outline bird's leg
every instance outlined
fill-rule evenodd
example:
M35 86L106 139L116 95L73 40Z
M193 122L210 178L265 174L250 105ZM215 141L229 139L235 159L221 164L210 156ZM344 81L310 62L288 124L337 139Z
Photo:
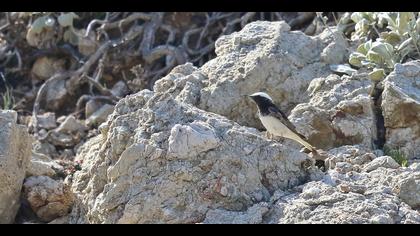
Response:
M300 151L300 152L308 154L311 153L311 149L310 151L307 147L303 147Z
M271 137L271 135L268 130L265 132L265 136L267 139L271 139L270 135Z

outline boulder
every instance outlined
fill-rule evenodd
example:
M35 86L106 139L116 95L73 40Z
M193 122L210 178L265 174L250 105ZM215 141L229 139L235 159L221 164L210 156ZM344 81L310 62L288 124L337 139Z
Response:
M373 148L376 137L376 120L374 114L374 106L373 101L369 95L369 91L371 84L367 78L363 77L357 77L330 75L330 76L313 79L308 88L310 98L309 102L300 104L293 109L289 118L291 122L295 124L297 130L307 137L310 143L319 148L328 149L345 145L361 145L367 148Z
M260 91L266 91L287 115L296 104L309 101L309 95L306 91L309 84L314 78L330 75L329 63L336 64L344 62L347 54L346 49L347 42L335 29L327 30L321 34L313 37L307 35L299 31L291 31L289 25L283 21L277 22L256 21L245 26L241 31L222 36L215 43L216 58L208 62L199 69L206 77L206 86L201 89L201 98L199 106L201 109L223 115L243 125L259 128L263 128L256 115L256 107L244 96Z
M26 179L23 188L24 197L29 203L32 209L41 220L48 222L60 217L67 215L71 209L73 201L73 196L70 190L69 185L65 184L62 180L58 181L51 178L47 176L33 176Z
M386 130L386 145L391 148L396 149L400 149L409 158L420 158L420 70L420 61L413 61L403 64L396 64L394 71L384 80L384 89L382 93L382 109L384 118L384 122Z
M200 84L202 78L199 73L193 75L189 74L194 69L190 64L174 68L174 71L156 84L154 92L145 90L120 100L107 121L100 126L101 135L90 140L80 148L76 160L83 160L82 170L75 173L73 181L72 190L76 195L75 205L70 218L70 223L196 223L204 220L208 211L215 208L224 211L243 211L259 202L269 200L272 192L278 189L287 189L305 182L310 174L304 166L308 161L307 155L276 142L266 139L256 129L244 127L222 116L199 109L190 104L198 102L194 84ZM215 219L209 215L208 219Z
M41 129L45 129L49 130L57 127L55 113L49 112L37 116L38 127ZM32 125L32 119L30 125L31 127Z
M270 208L269 216L265 223L308 223L312 224L325 223L353 224L368 223L392 224L407 223L420 223L420 213L416 210L419 206L420 171L409 168L398 168L394 165L384 165L372 170L366 167L371 163L390 159L386 156L376 158L371 162L363 164L359 170L342 173L339 164L327 171L322 179L309 182L290 191L279 196ZM358 154L353 155L352 160L367 154L357 147L347 146L348 152L344 148L336 149L332 154L337 158L358 149ZM347 157L342 161L348 161Z
M30 163L26 172L26 177L35 176L47 176L51 177L55 176L58 172L63 172L63 167L54 161L49 157L45 155L40 153L32 152L32 157Z
M400 166L392 157L388 156L382 156L375 159L364 167L364 171L369 172L376 169L380 167L390 168L394 168L395 169L400 167Z
M20 205L20 194L25 175L31 156L31 143L32 141L25 126L17 124L17 113L13 111L0 110L0 224L13 223L19 207Z

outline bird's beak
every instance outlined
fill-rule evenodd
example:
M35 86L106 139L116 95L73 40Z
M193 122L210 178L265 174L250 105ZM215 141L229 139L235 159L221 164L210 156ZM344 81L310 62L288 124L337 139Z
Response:
M250 95L244 95L242 96L247 97L245 98L255 102L254 97Z

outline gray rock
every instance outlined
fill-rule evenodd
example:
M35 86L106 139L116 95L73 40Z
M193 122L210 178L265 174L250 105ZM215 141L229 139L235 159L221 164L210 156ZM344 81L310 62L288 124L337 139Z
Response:
M31 155L31 139L25 126L17 124L17 112L13 111L0 110L0 223L4 224L13 222L20 205L20 197L21 189L25 175L26 170L28 166Z
M386 132L386 145L392 148L397 148L406 154L408 158L420 158L420 125L419 127L420 118L420 61L412 61L404 64L396 64L395 69L384 81L384 90L382 94L382 108L384 117Z
M57 126L56 120L55 113L48 112L41 115L38 115L37 118L38 123L38 127L42 129L46 129L48 130L56 128Z
M68 100L68 92L66 87L65 80L57 80L59 81L52 82L48 88L47 88L45 100L45 105L46 109L56 111L62 109L63 105L64 107L65 105Z
M89 117L96 111L101 107L105 104L104 103L100 101L93 99L92 99L88 101L85 106L85 117Z
M274 222L283 223L308 223L312 224L323 223L337 223L341 224L356 223L362 223L369 224L376 223L385 224L408 223L420 223L420 213L405 203L404 201L413 199L418 200L418 185L413 187L413 181L406 185L407 191L410 195L402 195L392 188L392 186L398 186L400 178L414 178L420 173L398 169L379 168L368 173L364 172L360 173L352 172L345 175L339 173L335 170L329 170L323 181L313 181L303 185L302 192L298 194L290 194L279 199L275 204L275 208L279 209ZM335 185L327 179L333 179L341 184Z
M91 115L90 116L86 121L86 125L89 126L97 125L95 126L97 126L106 121L107 117L113 112L114 108L114 106L107 104L105 104Z
M259 128L263 128L256 115L256 108L245 96L265 89L287 115L295 105L309 100L309 95L306 91L308 86L312 79L330 74L329 63L341 63L345 58L346 53L345 49L346 41L341 37L334 41L330 35L330 31L326 31L320 35L310 37L299 31L290 31L290 27L284 21L276 22L257 21L247 25L240 31L229 35L221 36L216 42L215 46L216 58L208 62L199 69L208 79L205 86L201 91L201 97L199 107L204 110L223 115L243 125Z
M129 91L127 86L124 81L119 81L112 87L111 92L114 96L121 97L125 96Z
M376 169L380 167L388 168L392 168L395 169L400 167L400 166L392 157L388 156L382 156L375 159L371 162L366 165L363 170L367 172L369 172Z
M57 151L55 146L48 142L44 140L44 141L35 140L32 145L33 147L33 151L37 153L43 154L52 158L56 158L58 155Z
M363 165L369 163L377 157L372 153L370 149L367 148L362 145L347 145L331 149L328 152L330 155L327 161L328 163L328 167L334 169L339 162L342 168L344 163L348 163L352 165L350 169L348 167L347 170L354 169L354 167Z
M75 202L68 223L420 223L420 213L416 210L418 206L419 169L414 164L408 168L399 167L394 160L373 149L376 131L372 100L369 96L370 82L368 78L330 75L329 63L340 64L347 53L342 37L330 35L327 31L316 37L309 37L299 32L292 32L285 22L253 22L241 31L221 38L216 43L217 57L198 69L189 63L175 67L169 74L156 82L152 91L144 90L121 99L108 117L99 127L100 134L89 140L77 150L76 161L83 161L82 169L73 175L72 190L75 194ZM310 142L326 150L326 173L312 166L305 168L309 156L298 151L299 145L269 140L255 128L262 128L255 115L256 109L242 95L261 90L265 87L282 109L288 112L297 104L289 117L299 131L308 137ZM415 77L417 67L412 65L405 71L405 66L396 68L397 73Z
M41 57L37 58L33 65L31 70L32 74L36 76L36 78L40 79L41 80L46 80L52 76L57 73L64 72L66 60L64 59L48 57Z
M49 222L48 224L68 224L69 220L69 216L67 215L65 216L63 216L55 219Z
M57 150L54 148L59 147L66 148L73 147L78 144L79 144L82 138L86 136L86 132L84 132L88 130L88 127L80 121L75 118L74 116L70 115L65 118L61 123L59 127L46 133L45 132L46 139L42 141L35 144L35 150L40 153L42 153L55 158L58 156Z
M113 113L101 127L101 135L90 141L80 148L76 160L83 159L82 171L75 172L72 188L76 195L76 202L71 215L71 223L187 223L202 222L208 210L213 209L230 212L249 208L261 201L269 201L270 193L278 189L286 189L303 183L308 174L301 164L308 161L307 155L265 138L255 129L243 127L221 116L198 109L183 101L194 102L195 96L190 96L197 90L190 90L186 84L200 84L200 76L185 75L193 68L189 65L179 67L157 84L156 89L164 92L141 92L127 97L118 102ZM246 213L243 217L232 219L239 221L259 222L257 213ZM161 88L168 85L170 93Z
M56 175L57 171L63 171L63 167L54 161L49 157L45 155L40 153L32 152L32 157L30 163L26 172L26 177L33 176L47 176L52 177Z
M33 176L26 179L23 188L24 198L27 199L32 209L36 214L39 218L47 222L68 214L71 208L73 201L73 196L70 190L69 186L64 184L63 181L57 181L46 176Z
M82 122L78 120L72 115L71 115L67 117L66 118L60 125L56 131L58 132L69 133L73 133L86 131L88 129Z
M369 96L368 92L371 85L368 79L345 76L329 75L331 76L313 79L308 88L311 100L307 103L300 104L293 109L289 118L295 125L300 132L307 137L310 143L319 148L328 149L345 145L351 145L358 144L370 149L373 145L372 140L376 138L376 126L373 109L373 102Z
M397 185L399 187L397 188L399 198L400 198L409 205L413 208L417 208L417 210L420 206L420 170L419 172L418 170L416 175L411 175L407 177L400 180Z
M204 220L203 223L208 224L257 224L262 223L263 217L269 210L268 204L264 202L253 205L252 207L248 208L246 212L229 211L218 209L208 211Z

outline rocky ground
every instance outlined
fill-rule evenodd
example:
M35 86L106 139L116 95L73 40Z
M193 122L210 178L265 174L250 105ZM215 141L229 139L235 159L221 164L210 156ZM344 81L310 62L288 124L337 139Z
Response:
M219 37L215 44L215 57L202 65L187 63L175 67L165 76L159 79L150 87L128 95L126 83L116 83L108 90L118 98L116 104L95 104L94 99L85 107L86 118L82 119L76 114L57 117L56 112L44 112L35 119L24 122L23 116L14 111L0 111L0 223L275 223L420 223L420 61L415 60L400 64L384 79L379 98L372 96L372 84L365 73L348 75L331 70L331 65L345 63L354 45L332 27L312 36L292 29L285 21L257 21L245 25L240 31ZM325 151L327 159L323 168L318 168L309 156L302 152L299 144L287 139L269 139L258 119L255 105L244 96L259 91L269 93L299 131L307 137L310 143Z

